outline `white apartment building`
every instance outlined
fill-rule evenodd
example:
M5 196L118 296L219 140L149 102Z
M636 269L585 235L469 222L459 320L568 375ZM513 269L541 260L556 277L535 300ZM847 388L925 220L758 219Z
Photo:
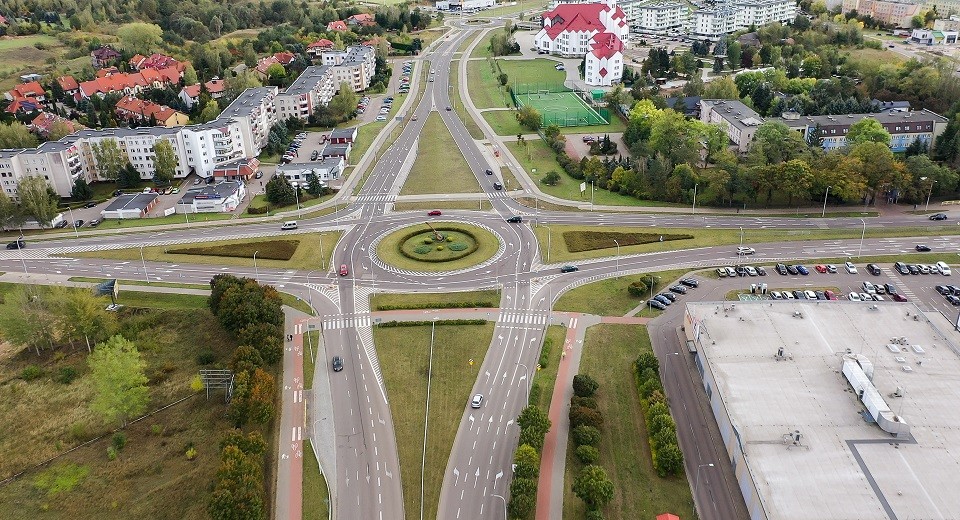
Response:
M633 0L619 4L625 13L627 17L631 31L658 34L685 32L688 26L690 18L690 10L686 4L672 1L651 3L647 0Z
M696 37L715 39L738 30L750 27L751 25L760 26L775 22L784 23L792 22L796 18L797 8L795 0L736 0L728 4L709 9L700 9L693 12L690 25L690 34Z
M337 90L339 85L346 82L357 92L370 88L371 81L375 73L375 66L376 60L375 48L371 46L355 45L341 51L337 50L325 51L320 55L322 64L333 68L333 80Z
M305 121L319 104L326 105L336 93L340 83L334 80L334 67L324 66L309 66L304 71L284 92L278 94L275 99L276 113L279 120L284 120L294 117Z

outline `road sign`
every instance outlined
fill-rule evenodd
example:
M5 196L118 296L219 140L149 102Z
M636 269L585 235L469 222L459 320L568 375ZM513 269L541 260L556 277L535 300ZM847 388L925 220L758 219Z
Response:
M471 357L468 362L470 366L473 366L474 365L474 361Z

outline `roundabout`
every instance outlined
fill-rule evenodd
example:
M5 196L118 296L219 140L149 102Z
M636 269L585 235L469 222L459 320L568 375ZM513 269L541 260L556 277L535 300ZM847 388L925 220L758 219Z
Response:
M485 226L460 222L439 222L435 223L406 226L380 238L371 246L370 251L374 261L383 269L415 274L419 272L432 274L459 272L487 264L496 259L505 248L504 242L500 236L491 229Z

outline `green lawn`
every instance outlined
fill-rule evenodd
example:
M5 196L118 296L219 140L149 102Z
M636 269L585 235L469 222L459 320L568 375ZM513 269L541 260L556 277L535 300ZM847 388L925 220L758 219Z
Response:
M496 134L500 136L515 136L518 134L529 134L533 132L519 124L516 118L516 112L512 110L495 110L491 111L482 112L482 116L491 127Z
M322 203L333 197L336 193L330 193L320 197L314 197L302 191L301 193L303 196L300 200L300 207L304 209L312 207ZM245 218L270 216L279 212L283 212L297 210L296 203L285 206L275 207L266 213L252 214L246 212L241 216ZM270 203L266 199L266 194L255 195L248 207L251 208L262 208L269 207Z
M328 490L324 477L321 473L318 462L313 450L311 442L303 442L302 508L302 519L307 520L321 520L329 517L329 503Z
M395 294L387 293L375 295L372 299L371 305L372 310L382 310L381 307L386 306L392 309L424 309L445 308L457 304L483 302L489 302L490 306L499 307L500 296L497 290L475 291L440 293L413 293Z
M475 60L468 63L468 92L474 104L478 109L500 107L512 107L512 102L509 95L505 95L496 78L499 73L491 70L491 60Z
M621 254L643 253L702 247L740 244L740 230L725 228L662 228L640 227L574 226L554 225L552 226L538 226L534 231L540 243L541 250L545 252L548 241L551 246L549 257L550 264L580 259L615 256L617 251L615 247L606 249L572 253L568 251L561 234L566 231L633 232L693 235L694 239L621 247ZM804 229L800 230L780 229L744 229L744 244L755 247L762 252L764 242L825 240L834 239L859 239L862 231L855 229ZM960 229L938 226L925 228L867 228L865 236L871 238L954 235L960 233ZM731 248L731 259L735 249Z
M396 202L393 207L394 211L401 211L424 210L429 211L435 209L476 210L480 211L492 209L490 201L486 199L480 199L476 201L462 200L448 200L425 202Z
M435 272L452 271L475 265L488 259L496 253L499 247L499 240L495 235L483 229L465 224L459 223L455 226L471 231L480 246L472 253L459 259L441 262L430 262L414 260L403 255L400 251L400 245L407 235L414 230L415 226L400 229L390 234L380 241L376 252L384 262L400 268L418 271ZM421 230L428 230L427 226L421 226Z
M419 141L416 159L409 174L402 187L400 195L458 193L477 193L481 191L479 184L447 128L438 113L432 112L425 123Z
M63 61L66 48L57 38L47 35L29 35L0 39L0 89L7 90L19 82L17 75L29 68L31 72L42 73L52 69L50 60L57 62ZM38 44L42 47L37 49Z
M627 288L632 282L640 280L646 273L621 277L604 279L581 286L564 293L557 301L554 308L558 311L579 312L604 316L623 316L645 300L648 296L634 297L628 293ZM660 277L660 285L653 290L659 292L690 271L688 269L656 272L651 274Z
M567 329L560 325L551 325L548 329L544 348L546 348L546 342L550 342L550 349L547 366L535 371L531 392L531 404L536 405L542 409L545 413L549 413L552 397L565 340Z
M315 316L315 311L311 308L307 302L294 295L284 292L280 292L280 294L283 304L312 316Z
M320 343L320 330L308 331L304 334L303 344L304 348L303 365L304 387L308 389L312 389L315 369L315 363L314 359L317 355L318 348ZM311 348L312 346L313 352L311 353Z
M524 146L515 141L506 143L506 145L543 192L553 196L582 203L589 203L591 199L590 186L587 182L587 189L581 198L579 187L582 181L574 179L564 172L558 163L554 152L545 142L539 139L526 140ZM596 189L593 195L595 204L600 205L633 206L661 206L666 205L659 202L642 200L601 189ZM538 181L549 171L557 171L560 176L560 182L554 186L549 186Z
M493 334L494 324L453 326L436 326L434 348L428 438L424 476L424 518L436 518L440 491L447 462L458 427ZM374 339L379 359L391 361L381 364L386 391L389 396L399 454L405 510L412 518L420 509L421 464L423 455L424 422L431 330L430 326L374 328Z
M208 296L204 295L126 291L121 289L116 299L117 303L129 307L160 309L208 309Z
M556 70L557 61L541 58L530 60L498 60L501 71L509 76L508 84L516 86L527 84L531 85L528 90L540 90L532 88L534 84L541 84L562 85L566 78L566 72Z
M473 139L478 140L484 139L484 136L480 128L472 116L466 109L464 105L459 87L459 60L453 60L450 67L451 72L449 80L450 82L453 107L464 124Z
M596 396L599 409L604 418L601 435L599 464L605 469L614 486L614 497L604 510L605 518L652 518L661 513L672 513L682 518L694 518L690 488L685 475L664 479L657 476L652 465L645 422L642 413L632 365L640 353L652 351L646 327L634 325L600 324L587 329L579 373L589 375L598 381L599 387ZM576 519L583 518L585 513L584 503L571 491L572 482L581 464L573 456L574 444L569 442L564 487L564 518Z
M340 237L341 232L327 232L289 235L300 240L300 244L290 261L257 259L257 266L269 268L316 269L321 268L321 257L328 264L333 249ZM253 258L236 258L217 256L207 256L175 254L165 252L180 246L154 246L143 248L143 258L149 261L196 264L231 265L254 267ZM69 254L69 257L104 258L133 261L140 260L141 249L137 248L96 251ZM214 246L235 244L239 245L251 243L274 241L271 237L237 240L227 240L206 242L198 245Z

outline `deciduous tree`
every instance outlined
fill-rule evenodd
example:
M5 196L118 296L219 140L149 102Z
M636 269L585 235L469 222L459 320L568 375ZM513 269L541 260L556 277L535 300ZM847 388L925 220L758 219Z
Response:
M510 490L510 501L508 505L509 518L520 519L528 518L533 511L536 505L537 481L529 478L514 478L511 483Z
M595 465L588 465L583 468L576 477L572 488L575 494L585 502L589 510L597 510L603 507L613 498L614 488L613 484L609 479L605 471L602 467Z
M110 180L117 180L121 170L125 165L127 160L115 139L105 139L92 144L92 149L98 174L101 179Z
M117 31L117 35L120 40L120 46L124 49L132 53L137 53L148 55L162 44L162 38L163 30L159 25L137 22L122 25Z
M43 177L35 176L29 176L20 180L17 189L23 214L37 221L41 228L48 227L55 216L59 213L57 205L59 198Z
M197 116L200 123L204 123L215 120L219 115L221 111L217 100L210 99L203 107L199 115Z
M97 345L94 351L87 359L91 370L91 380L95 386L96 392L91 408L109 420L117 420L124 427L129 419L141 415L146 408L149 398L147 383L148 379L144 373L146 364L134 344L119 335L115 335L106 341Z
M533 447L526 444L521 444L517 449L514 456L515 469L514 474L517 478L526 478L535 479L539 476L540 464L540 456L537 450Z
M176 167L178 163L172 144L167 139L159 139L154 144L154 182L160 185L165 185L170 183L174 178L176 171Z
M890 139L890 133L874 118L870 117L866 117L850 125L846 138L848 146L854 146L861 143L870 142L889 145Z
M598 382L588 375L584 374L579 374L573 377L573 389L576 396L581 397L591 397L595 393L599 386Z
M19 148L31 148L37 146L38 142L36 136L32 134L27 126L17 121L9 123L0 123L0 149Z
M520 440L520 444L526 444L531 446L538 451L542 448L545 436L551 427L551 421L545 412L538 407L532 405L524 408L518 418L517 422L521 429Z
M68 340L85 340L88 352L92 351L91 342L96 343L111 336L117 327L116 314L106 310L105 300L94 295L92 291L84 289L66 289L61 286L57 286L52 294L54 307L58 320L59 328Z

